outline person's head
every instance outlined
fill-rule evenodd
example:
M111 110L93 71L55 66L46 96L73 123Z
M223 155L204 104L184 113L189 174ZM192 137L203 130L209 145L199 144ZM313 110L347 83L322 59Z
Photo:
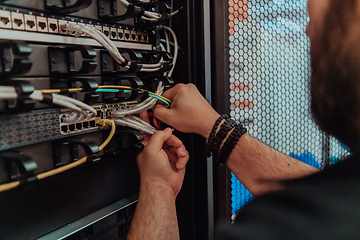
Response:
M352 147L357 146L360 142L360 7L359 0L308 0L308 7L310 19L307 33L310 38L311 46L311 65L312 69L311 84L311 108L314 119L321 129L337 138L342 142Z

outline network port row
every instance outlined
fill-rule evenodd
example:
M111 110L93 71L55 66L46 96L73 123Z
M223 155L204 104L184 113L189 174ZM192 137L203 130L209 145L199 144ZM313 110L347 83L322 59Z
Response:
M3 10L0 10L0 28L36 32L56 34L66 35L70 35L74 36L75 33L64 30L59 26L69 23L83 25L95 26L98 30L102 32L108 37L113 40L117 40L135 42L149 43L149 37L148 33L144 32L138 31L124 27L114 25L112 26L103 26L98 24L84 23L80 22L76 22L60 19L46 17L7 11ZM87 37L85 34L81 37Z
M91 121L78 122L78 123L63 125L61 126L61 130L62 134L74 133L74 131L82 132L80 131L86 130L97 129L96 121L95 120L91 120Z

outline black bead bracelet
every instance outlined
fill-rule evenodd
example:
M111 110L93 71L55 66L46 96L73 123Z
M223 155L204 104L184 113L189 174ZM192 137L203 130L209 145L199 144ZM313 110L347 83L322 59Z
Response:
M236 122L235 121L231 119L227 119L221 126L213 141L211 148L213 153L218 153L221 144L229 132L231 130L236 126Z
M212 148L211 150L212 145L216 132L217 129L219 125L224 119L228 119L229 118L228 115L224 114L220 116L216 121L209 136L205 149L205 154L207 158L211 156L212 154Z
M221 165L225 164L226 161L229 156L236 145L238 141L247 131L247 130L242 124L238 124L234 129L222 147L218 155L217 154L216 162Z

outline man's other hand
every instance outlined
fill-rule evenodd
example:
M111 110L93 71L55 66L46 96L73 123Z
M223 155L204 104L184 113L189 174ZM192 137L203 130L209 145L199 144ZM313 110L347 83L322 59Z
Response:
M184 145L176 136L172 135L172 130L168 128L163 131L157 131L148 141L144 141L145 148L139 156L137 161L140 173L141 182L141 186L145 186L150 184L160 184L172 188L176 197L180 190L181 189L185 173L186 164L189 158L189 155Z

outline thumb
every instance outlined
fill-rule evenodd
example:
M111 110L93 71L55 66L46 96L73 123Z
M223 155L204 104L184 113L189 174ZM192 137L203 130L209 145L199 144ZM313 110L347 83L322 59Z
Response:
M146 147L146 148L150 150L150 149L156 152L158 152L161 150L162 150L164 144L172 135L172 130L169 128L168 128L163 131L156 131L152 137L151 137L149 142Z

